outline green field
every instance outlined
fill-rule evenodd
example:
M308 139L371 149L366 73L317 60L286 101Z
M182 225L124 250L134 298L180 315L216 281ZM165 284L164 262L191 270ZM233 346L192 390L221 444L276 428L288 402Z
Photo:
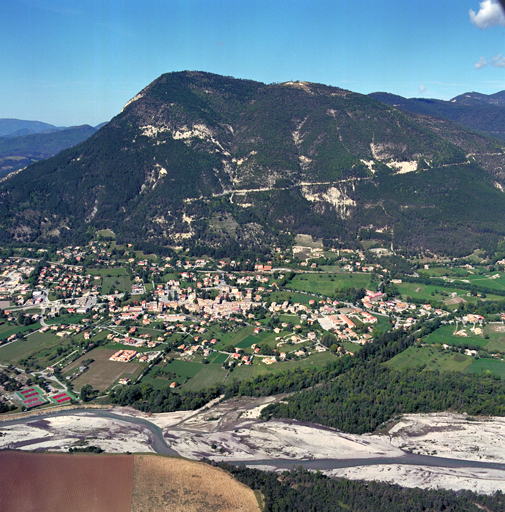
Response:
M298 315L292 314L285 314L279 316L279 321L285 323L291 323L294 325L300 325L300 319Z
M221 365L228 359L229 355L225 353L217 353L217 355L211 359L210 357L209 360L212 364L221 364Z
M436 344L446 344L454 346L473 347L477 349L484 348L489 352L498 352L505 353L505 327L500 324L488 324L483 329L483 333L476 335L471 332L469 328L464 329L468 336L453 335L457 325L446 325L441 327L426 337L426 342ZM463 330L463 324L458 324L458 331Z
M345 350L355 354L360 350L362 346L359 344L355 344L351 342L339 342L339 343Z
M86 269L87 274L100 276L104 277L108 276L113 277L128 275L126 271L123 267L111 267L109 268L92 268Z
M41 327L39 323L35 323L28 326L18 325L9 325L9 323L5 323L0 326L0 339L5 340L13 334L22 333L29 331L33 331L38 329Z
M85 318L85 315L69 314L62 314L61 316L46 319L46 325L57 325L66 324L64 325L73 324L80 324L82 319Z
M15 342L0 346L0 361L12 363L16 363L20 360L28 357L34 355L37 362L43 367L44 364L49 362L49 356L51 358L52 350L63 343L62 339L56 336L50 332L42 333L37 332L29 336L25 339L16 340Z
M415 366L426 366L426 369L444 371L462 371L469 367L475 361L472 357L446 350L438 349L435 347L408 347L406 350L397 355L386 363L386 365L396 369L401 370Z
M282 304L285 300L290 301L293 303L299 303L304 305L308 305L310 300L318 300L318 297L312 295L299 293L291 291L275 291L270 294L269 298L271 302L276 302Z
M187 378L191 378L195 377L198 373L204 366L200 363L189 362L180 360L174 360L165 367L167 371L175 373L181 377Z
M483 335L478 335L472 334L469 328L465 328L464 330L468 335L466 337L454 334L456 329L456 325L444 325L434 331L426 337L426 343L439 344L446 344L456 346L466 346L485 347L489 340L485 339ZM459 324L457 328L459 331L463 330L463 325Z
M419 272L422 276L439 278L443 276L446 276L450 278L465 278L470 275L467 269L461 268L451 268L443 266L441 267L431 267L427 269L420 270Z
M156 389L160 389L165 387L171 383L175 381L179 386L183 384L187 378L178 376L176 377L166 375L163 377L160 376L156 377L152 374L160 370L164 374L168 374L171 372L169 363L169 365L162 367L158 365L154 366L148 374L142 379L142 383L152 385Z
M189 380L184 384L182 385L181 389L186 390L191 390L195 391L211 387L224 382L228 372L219 365L211 364L203 365L199 364L201 369L195 377Z
M472 284L478 286L504 291L505 289L505 274L502 272L486 272L485 275L478 275L480 274L454 277L450 279L455 279L454 284L456 284L460 280L468 284ZM497 278L490 278L496 275L500 276Z
M179 377L171 380L177 382L182 390L199 390L219 384L235 380L242 381L250 379L260 375L273 374L285 371L292 371L297 368L321 368L329 362L334 361L336 356L329 352L314 354L298 361L290 361L268 365L261 362L260 358L255 358L253 365L236 366L233 370L223 369L221 364L217 364L215 359L213 363L205 365L198 363L175 360L162 369L166 371L176 373ZM148 376L142 382L147 383L158 389L168 385L168 379L152 378ZM225 354L218 354L224 357Z
M102 237L115 238L115 234L112 230L108 229L101 229L103 230L98 230L96 233L97 237Z
M325 295L332 295L337 289L358 288L371 288L370 274L360 273L335 273L333 274L310 274L296 275L289 284L289 287L296 290Z
M391 325L389 317L381 315L376 314L374 315L377 319L377 323L373 324L374 325L371 327L375 327L380 330L385 332L391 328Z
M457 280L449 287L430 285L425 285L421 283L411 283L405 282L395 285L403 298L412 297L413 299L430 301L433 300L443 302L450 299L450 293L456 293L461 298L468 302L475 302L481 298L469 295L469 291L457 288ZM504 298L496 295L488 294L486 299L493 300L502 300Z
M217 343L215 348L219 350L230 344L236 346L249 336L254 332L254 326L248 326L243 328L238 331L225 333L222 337L220 342Z
M244 349L249 348L254 344L258 344L263 343L266 339L272 337L272 332L263 331L258 334L253 334L249 335L238 343L235 344L235 347ZM275 336L279 336L277 335L274 333Z
M116 289L120 292L131 292L131 282L130 277L125 269L121 267L116 268L96 269L88 269L87 272L91 275L98 275L102 277L102 283L101 294L108 294L112 288Z
M489 324L484 327L484 334L490 338L485 346L489 352L498 352L505 353L505 326L497 324Z
M200 362L188 362L180 360L174 360L161 369L165 373L175 373L178 377L162 378L156 378L152 377L152 373L156 370L160 369L157 365L141 382L150 384L157 389L163 388L168 384L175 381L181 389L188 390L200 390L224 382L227 371L222 368L221 364L207 364L205 365ZM228 357L225 353L218 356L223 356Z
M500 360L484 358L479 359L474 361L473 364L466 369L466 372L479 373L490 373L499 377L505 380L505 362Z

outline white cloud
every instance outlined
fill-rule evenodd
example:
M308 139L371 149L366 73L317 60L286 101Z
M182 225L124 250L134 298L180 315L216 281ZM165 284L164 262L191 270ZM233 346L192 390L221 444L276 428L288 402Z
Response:
M479 3L479 10L477 13L471 9L469 10L470 20L477 28L482 29L498 25L505 26L505 15L498 0L485 0Z
M488 64L485 58L481 56L478 62L475 62L474 67L479 70L480 69L484 67Z
M427 92L427 88L423 85L420 85L418 90L419 94L423 94Z
M500 67L505 68L505 57L500 53L497 55L492 57L491 60L490 64L495 67Z

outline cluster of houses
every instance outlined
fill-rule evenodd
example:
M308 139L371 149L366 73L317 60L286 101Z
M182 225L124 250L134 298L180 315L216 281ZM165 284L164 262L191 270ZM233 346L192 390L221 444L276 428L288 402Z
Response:
M409 319L413 324L416 320L416 317L447 316L449 312L434 308L430 304L426 304L419 306L415 304L395 299L384 300L385 295L380 292L374 292L366 289L366 295L362 300L363 307L370 310L383 314L400 313L408 312L415 316Z
M177 347L183 357L189 357L194 355L198 353L206 357L211 354L211 347L217 343L217 339L207 340L203 340L198 336L194 337L195 344L190 345L185 343Z
M36 289L51 288L56 292L60 292L64 295L69 296L80 297L84 295L99 295L101 284L101 276L82 275L82 268L78 267L68 268L56 265L50 265L41 269L37 282Z
M124 336L119 336L113 333L109 333L107 336L107 340L125 345L137 347L141 347L146 346L150 348L153 348L157 346L162 342L165 341L163 337L159 336L157 340L153 340L151 334L142 334L137 337L130 337L130 335ZM85 340L86 338L86 333L85 334Z
M8 258L4 259L0 259L0 263L2 271L0 275L0 300L4 300L10 297L14 297L19 301L24 301L24 297L30 292L31 288L29 284L24 282L24 276L29 276L35 267L23 258Z

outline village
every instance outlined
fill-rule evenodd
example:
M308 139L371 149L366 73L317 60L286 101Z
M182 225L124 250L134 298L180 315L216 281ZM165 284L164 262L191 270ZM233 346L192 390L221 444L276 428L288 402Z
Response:
M3 257L0 261L0 367L7 387L0 385L3 403L13 407L29 408L53 403L50 396L63 392L72 400L78 400L81 390L91 388L97 396L118 386L144 382L157 387L168 385L174 390L196 389L233 379L247 379L273 368L286 369L327 364L333 358L356 354L363 345L373 342L375 333L398 329L408 329L433 319L455 327L455 336L462 338L483 335L484 316L478 315L460 315L442 302L409 300L397 290L404 285L400 276L392 274L375 255L369 261L363 250L338 251L296 246L287 251L275 250L272 259L265 262L246 260L147 256L97 240L84 247L79 246L58 250L49 259L45 251L23 249L24 255ZM25 401L18 393L37 378L41 400ZM467 300L461 292L453 292L446 301L461 304ZM465 354L478 359L479 352L475 347L465 347Z

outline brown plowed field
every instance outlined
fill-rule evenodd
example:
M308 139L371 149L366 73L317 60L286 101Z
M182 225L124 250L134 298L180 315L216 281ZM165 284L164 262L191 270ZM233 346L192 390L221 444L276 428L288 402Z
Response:
M152 455L135 455L132 512L259 512L260 510L255 494L250 488L240 483L223 470L198 462L190 461L178 458Z
M0 512L130 512L133 480L133 463L134 459L133 455L49 454L2 451L0 455Z

